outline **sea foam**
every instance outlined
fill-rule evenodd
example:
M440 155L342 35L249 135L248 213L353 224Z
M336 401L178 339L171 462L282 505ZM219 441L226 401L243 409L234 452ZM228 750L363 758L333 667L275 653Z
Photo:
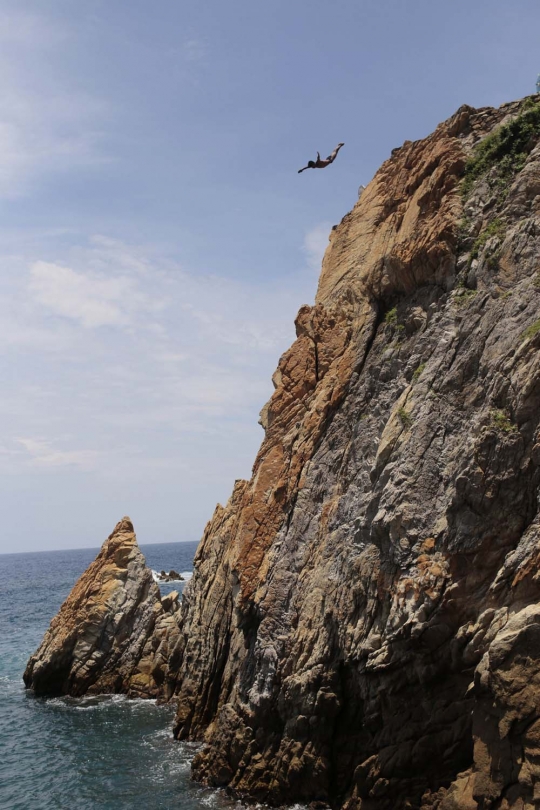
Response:
M188 571L180 572L182 579L180 580L172 580L165 581L161 580L159 572L152 569L152 576L155 582L159 584L171 584L176 582L180 583L189 581L192 577L193 573L192 571Z

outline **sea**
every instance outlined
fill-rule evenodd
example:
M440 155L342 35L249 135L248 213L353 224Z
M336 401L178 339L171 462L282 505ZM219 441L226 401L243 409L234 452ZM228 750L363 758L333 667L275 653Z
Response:
M197 748L194 744L174 741L172 734L173 709L143 700L129 700L122 696L42 699L25 690L22 676L27 660L40 643L49 623L81 574L95 557L99 549L0 555L0 810L151 810L202 810L238 807L223 792L202 787L190 780L190 763ZM189 578L197 543L168 543L141 546L148 565L155 571L174 569ZM162 594L183 587L175 584L161 584Z

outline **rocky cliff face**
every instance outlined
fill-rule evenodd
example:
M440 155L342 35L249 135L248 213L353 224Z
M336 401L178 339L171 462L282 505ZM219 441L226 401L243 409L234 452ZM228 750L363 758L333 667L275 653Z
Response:
M170 647L178 640L179 594L173 593L162 599L137 543L131 520L125 516L103 545L97 558L79 579L48 630L41 645L28 662L24 675L25 684L40 695L73 695L121 692L134 697L166 697L164 686Z
M494 110L462 108L427 139L397 148L329 239L315 306L301 308L297 320L297 340L281 359L274 377L275 392L260 416L266 433L249 482L238 481L227 507L218 506L197 552L195 575L183 598L181 635L170 662L169 681L179 700L175 734L206 741L193 766L195 778L274 803L313 799L353 808L533 808L540 800L540 693L537 686L540 634L540 540L538 520L540 385L540 109L529 99Z
M179 624L174 610L174 632L159 630L163 610L148 578L139 572L134 595L129 572L139 565L130 524L119 524L93 567L79 582L30 664L25 677L40 692L59 682L62 692L118 690L177 697L176 736L206 743L193 762L194 777L272 803L320 801L351 810L482 810L520 810L540 806L540 538L538 507L540 446L540 104L528 99L495 109L462 108L427 139L397 148L329 239L315 305L299 310L296 341L281 359L274 377L275 393L260 415L265 434L250 481L237 481L227 507L218 506L198 549L193 579L185 591ZM118 621L118 602L132 593L129 624Z

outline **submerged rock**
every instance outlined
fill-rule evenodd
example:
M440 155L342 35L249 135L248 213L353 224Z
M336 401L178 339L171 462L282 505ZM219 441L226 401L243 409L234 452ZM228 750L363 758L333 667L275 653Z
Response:
M184 577L173 569L168 572L162 570L157 576L157 580L161 582L169 582L184 581Z
M178 637L179 596L176 591L161 599L159 590L138 546L131 521L126 517L119 522L110 536L104 543L96 559L80 578L53 620L39 648L29 660L24 675L25 684L39 695L67 695L78 696L88 693L124 693L131 696L166 697L163 687L168 663L169 647Z

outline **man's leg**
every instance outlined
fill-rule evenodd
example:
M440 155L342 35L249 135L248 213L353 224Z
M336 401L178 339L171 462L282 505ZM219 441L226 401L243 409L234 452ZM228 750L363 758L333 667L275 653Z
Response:
M328 161L333 162L335 159L340 149L340 148L345 144L342 143L338 144L338 145L327 159Z

